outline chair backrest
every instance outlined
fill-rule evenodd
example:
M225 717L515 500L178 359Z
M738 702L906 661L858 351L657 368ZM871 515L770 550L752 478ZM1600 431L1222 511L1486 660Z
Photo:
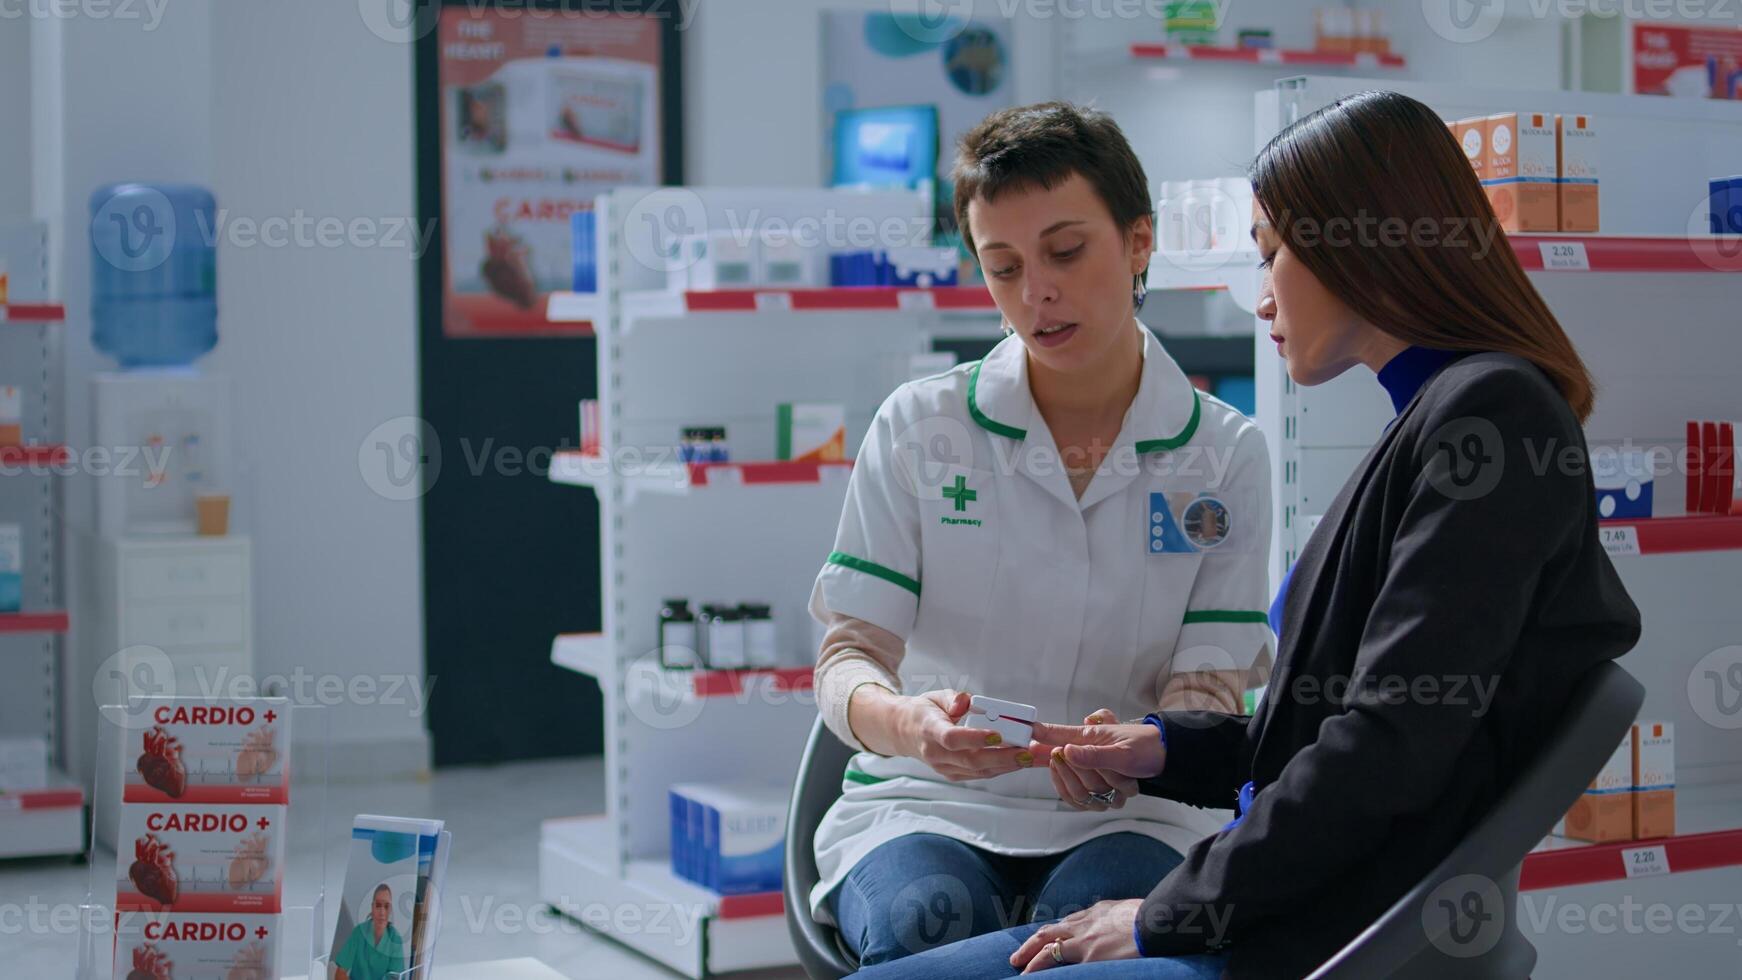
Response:
M857 970L850 953L841 946L835 929L815 921L810 914L809 895L819 879L814 850L814 835L825 813L840 795L843 773L854 752L827 730L819 716L813 727L802 757L789 810L785 839L784 905L789 934L804 970L812 980L837 980Z
M1611 756L1636 717L1645 696L1642 686L1616 663L1604 661L1581 678L1562 715L1535 758L1445 860L1335 956L1310 975L1309 980L1351 980L1380 976L1413 980L1528 977L1535 963L1535 951L1516 926L1517 879L1524 856L1552 829Z

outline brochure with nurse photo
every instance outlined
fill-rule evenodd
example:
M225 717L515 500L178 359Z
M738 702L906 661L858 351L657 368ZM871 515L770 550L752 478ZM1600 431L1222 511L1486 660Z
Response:
M452 835L443 830L442 821L359 814L354 820L349 857L327 969L327 980L421 980L428 975L434 941L440 922L438 897Z

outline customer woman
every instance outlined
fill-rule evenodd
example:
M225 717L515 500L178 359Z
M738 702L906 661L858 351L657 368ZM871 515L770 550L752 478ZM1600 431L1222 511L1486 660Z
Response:
M986 717L968 715L970 692L1034 706L1038 718L1074 722L1102 704L1132 716L1166 707L1238 710L1251 668L1268 669L1271 639L1264 615L1270 471L1257 427L1227 405L1199 392L1136 316L1154 237L1147 181L1121 131L1106 115L1051 102L997 112L964 137L955 169L956 213L1010 334L982 360L899 388L878 411L856 460L834 549L816 582L811 611L828 626L816 673L820 710L831 731L859 751L814 839L821 881L811 895L814 913L833 920L862 963L880 963L950 941L1144 892L1220 821L1171 800L1132 796L1136 783L1080 776L1059 800L1045 764L1035 769L1025 728L1005 744Z
M1574 347L1522 271L1461 151L1431 109L1399 94L1376 92L1345 98L1291 125L1261 152L1253 168L1255 233L1265 270L1259 308L1296 384L1316 386L1359 366L1376 372L1397 414L1323 517L1278 600L1280 652L1258 713L1164 710L1134 725L1036 726L1035 749L1078 780L1112 772L1139 780L1142 791L1202 806L1237 805L1237 820L1195 845L1145 899L1105 903L1057 922L1007 931L868 971L864 978L987 977L1060 968L1068 978L1303 977L1335 953L1441 861L1528 761L1585 670L1627 652L1639 638L1639 616L1600 544L1581 422L1592 412L1593 385Z

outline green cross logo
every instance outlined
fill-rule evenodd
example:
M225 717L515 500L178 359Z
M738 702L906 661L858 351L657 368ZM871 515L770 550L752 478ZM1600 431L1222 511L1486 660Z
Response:
M958 475L953 486L942 488L943 498L953 500L955 512L965 512L968 503L977 500L977 491L967 488L965 477Z

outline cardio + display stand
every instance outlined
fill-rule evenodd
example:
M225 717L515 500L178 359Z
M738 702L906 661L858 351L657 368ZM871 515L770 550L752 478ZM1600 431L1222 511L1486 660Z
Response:
M288 799L279 818L273 804L198 802L215 794L201 786L211 777L197 764L164 774L152 760L142 760L156 783L170 786L180 797L173 802L124 803L126 780L98 776L92 802L93 831L88 852L89 884L80 911L80 944L76 980L146 980L202 974L259 980L297 976L324 977L331 935L326 913L327 851L331 842L349 839L349 818L336 816L329 805L328 712L324 706L291 704L280 699L223 699L222 705L288 712L290 734L274 750L282 755ZM174 746L164 746L146 699L99 707L98 766L142 768L127 752L143 746L162 755L174 768ZM98 841L106 835L125 852L126 864ZM168 851L190 844L201 856L178 856ZM234 853L214 856L206 844L228 847ZM247 762L249 768L265 768L261 756ZM273 831L281 835L281 848L272 841Z

